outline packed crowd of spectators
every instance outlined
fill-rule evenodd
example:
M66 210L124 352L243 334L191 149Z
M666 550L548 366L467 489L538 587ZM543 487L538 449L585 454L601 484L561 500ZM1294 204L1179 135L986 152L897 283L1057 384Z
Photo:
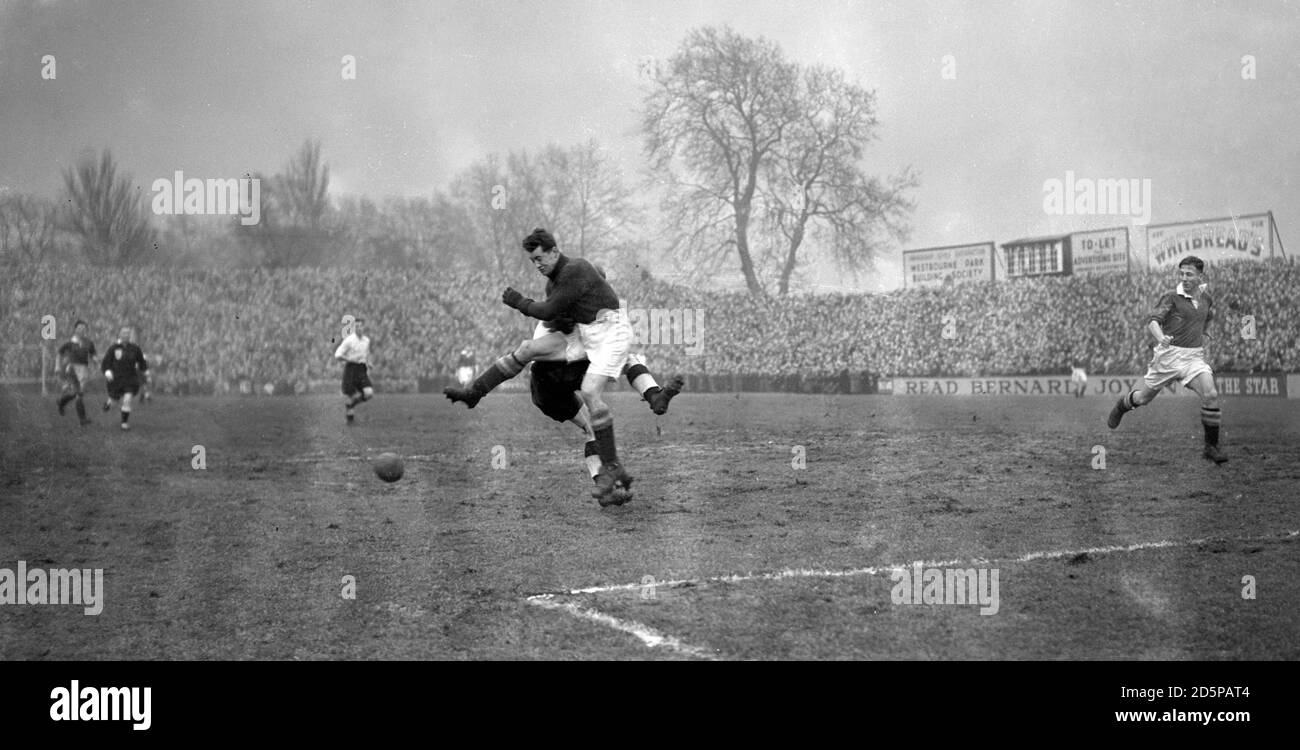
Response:
M434 269L234 269L226 271L144 267L124 269L49 265L10 268L0 289L0 379L39 377L42 345L52 353L77 318L86 319L101 353L113 341L121 324L132 324L164 390L223 391L240 382L297 384L337 379L340 368L332 359L346 314L364 317L372 340L372 376L377 383L446 377L455 367L460 350L470 348L482 368L532 334L533 322L500 304L500 290L511 283L536 299L543 296L541 279L504 279L490 273ZM1092 373L1141 374L1151 354L1143 324L1160 293L1173 289L1173 273L1144 271L1126 275L1042 278L897 291L879 295L824 295L761 299L742 293L701 292L645 277L610 279L639 323L640 349L656 372L710 375L833 376L846 371L884 376L969 376L1062 374L1077 362ZM1300 264L1241 262L1207 270L1218 313L1207 352L1216 371L1300 371L1300 308L1291 296L1300 286ZM43 318L54 316L58 342L42 341ZM1247 314L1254 317L1254 339L1241 335ZM663 319L675 322L653 331L649 324Z

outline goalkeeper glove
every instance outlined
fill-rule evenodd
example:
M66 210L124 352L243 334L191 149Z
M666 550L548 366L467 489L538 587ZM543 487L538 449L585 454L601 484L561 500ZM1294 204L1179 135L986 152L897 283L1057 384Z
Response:
M508 287L503 293L502 298L503 303L522 312L533 300L524 298L522 294Z

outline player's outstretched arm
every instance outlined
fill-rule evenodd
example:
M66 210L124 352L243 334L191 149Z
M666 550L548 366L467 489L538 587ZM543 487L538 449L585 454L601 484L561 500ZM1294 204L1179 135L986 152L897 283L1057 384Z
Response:
M531 317L546 321L552 320L559 316L562 311L567 311L578 298L578 291L566 285L561 285L543 302L539 303L527 298L511 288L507 288L503 293L502 298L503 303Z

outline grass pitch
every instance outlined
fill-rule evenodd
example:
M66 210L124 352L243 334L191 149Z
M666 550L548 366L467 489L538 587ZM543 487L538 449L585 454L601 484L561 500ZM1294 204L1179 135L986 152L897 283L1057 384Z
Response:
M0 605L0 657L7 659L1300 659L1300 512L1300 402L1242 398L1224 400L1225 466L1202 460L1196 401L1168 396L1132 414L1112 433L1104 423L1110 399L887 397L684 393L661 418L626 390L612 395L621 454L637 480L632 504L601 510L591 498L577 431L542 417L523 394L494 393L471 411L433 395L378 395L345 427L340 397L157 399L136 409L127 433L89 397L94 427L58 416L52 399L0 388L0 568L103 568L105 587L103 614L87 617L78 606ZM1000 571L997 614L982 615L976 605L894 604L890 567L919 561ZM392 485L374 477L369 460L387 450L405 457L406 476ZM1254 598L1242 598L1247 575L1254 579Z

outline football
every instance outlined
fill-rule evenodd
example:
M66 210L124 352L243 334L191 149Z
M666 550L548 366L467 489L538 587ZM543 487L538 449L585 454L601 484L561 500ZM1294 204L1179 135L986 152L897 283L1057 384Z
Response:
M404 466L401 457L389 451L378 456L373 465L374 470L377 477L386 482L394 482L398 480L403 476L404 470Z

